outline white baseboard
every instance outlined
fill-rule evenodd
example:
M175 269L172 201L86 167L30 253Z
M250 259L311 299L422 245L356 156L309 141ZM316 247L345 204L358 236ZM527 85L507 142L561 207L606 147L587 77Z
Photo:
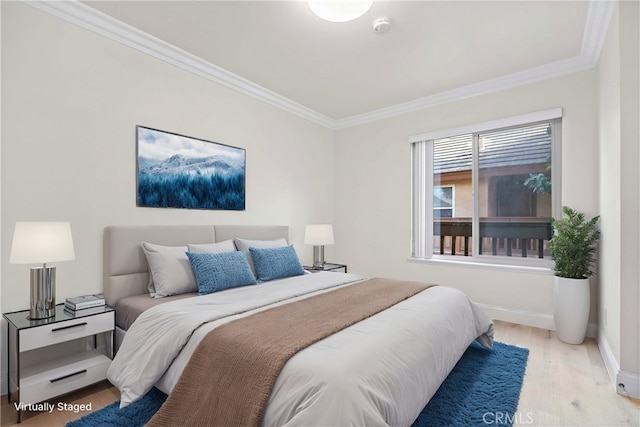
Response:
M617 375L620 370L619 364L618 363L605 336L601 332L598 336L597 340L598 346L611 382L612 387L615 392L617 392Z
M621 370L619 365L604 334L599 334L597 340L599 349L607 370L611 383L613 389L616 393L638 399L640 399L640 374Z
M551 330L556 330L553 315L509 308L501 307L478 303L476 305L482 308L487 315L492 319L544 329ZM589 323L587 327L586 336L592 338L597 338L597 324Z
M482 308L489 318L502 321L529 326L550 330L555 330L555 327L552 315L507 308L484 304L476 303L476 305Z

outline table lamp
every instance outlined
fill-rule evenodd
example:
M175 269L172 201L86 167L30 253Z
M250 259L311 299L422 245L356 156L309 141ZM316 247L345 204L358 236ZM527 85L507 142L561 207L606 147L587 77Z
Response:
M47 266L47 263L74 260L75 256L70 223L66 222L16 222L9 263L14 264L42 264L42 267L32 267L30 271L30 304L29 319L33 320L50 318L54 316L56 302L55 297L56 267Z
M317 224L313 225L306 225L305 234L304 244L313 245L313 268L323 268L325 263L324 256L324 245L329 245L334 244L333 230L331 224Z

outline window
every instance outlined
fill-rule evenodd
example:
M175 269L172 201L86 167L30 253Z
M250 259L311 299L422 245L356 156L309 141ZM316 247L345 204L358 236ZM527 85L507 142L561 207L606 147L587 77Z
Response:
M452 218L455 214L455 188L452 184L447 186L434 186L433 195L433 214L435 218L442 217Z
M543 264L549 259L548 242L551 237L551 219L559 209L559 164L561 125L561 109L556 109L462 128L436 132L412 137L413 187L413 226L412 257L423 258L465 256L474 261L525 264Z

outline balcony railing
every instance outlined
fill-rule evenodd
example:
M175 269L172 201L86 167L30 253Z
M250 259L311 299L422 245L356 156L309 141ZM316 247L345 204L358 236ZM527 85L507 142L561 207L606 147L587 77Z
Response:
M481 218L479 223L480 233L480 243L479 254L483 254L483 246L490 244L492 255L499 255L513 256L513 250L520 251L522 257L527 257L529 250L537 251L537 258L544 258L546 245L553 235L549 218L521 217L492 217L490 218ZM472 218L435 218L434 223L434 238L439 238L439 246L440 254L445 254L445 249L450 249L450 255L456 255L458 241L461 246L460 251L467 257L470 252L470 238L472 234ZM445 245L445 237L450 237L449 245Z

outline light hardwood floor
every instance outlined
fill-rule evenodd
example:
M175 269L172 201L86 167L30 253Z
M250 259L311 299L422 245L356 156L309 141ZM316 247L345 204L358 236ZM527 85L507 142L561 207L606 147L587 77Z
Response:
M640 401L615 394L595 339L586 339L582 345L571 345L563 343L556 338L556 332L496 321L496 340L518 346L528 348L530 352L516 418L516 425L559 426L640 426Z
M614 392L595 341L589 338L581 345L570 345L560 342L553 332L530 327L502 322L495 322L497 341L528 348L530 353L518 410L515 419L515 425L560 426L640 426L640 401L620 396ZM113 402L119 398L117 390L105 381L91 387L51 401L55 406L59 401L71 404L92 404L92 409L96 410ZM40 426L46 427L62 426L68 421L78 418L84 414L55 410L51 413L23 413L21 427ZM13 405L8 403L6 396L2 396L0 427L16 425L16 413ZM494 420L487 418L489 427L500 426Z

